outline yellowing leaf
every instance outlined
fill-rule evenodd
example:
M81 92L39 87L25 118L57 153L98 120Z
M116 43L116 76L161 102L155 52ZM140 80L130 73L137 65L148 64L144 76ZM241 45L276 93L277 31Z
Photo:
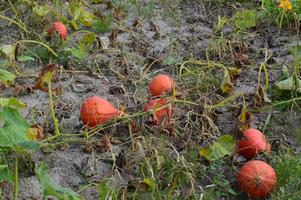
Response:
M244 106L246 105L242 106L239 117L238 116L239 122L239 130L242 132L250 128L251 126L250 124L251 120L251 116L252 116L250 112L248 112L246 106Z
M242 72L241 68L233 67L229 67L226 69L228 69L230 77L235 77L241 74L241 70Z
M9 59L11 61L15 60L15 54L16 46L14 45L4 45L0 47L0 51L6 55Z
M222 79L221 87L221 91L224 93L230 93L233 89L234 87L231 81L230 74L229 76L229 72L226 68L224 71L223 81Z
M143 181L144 184L148 186L147 187L151 189L155 189L156 185L154 181L153 180L149 178L145 178Z
M80 20L81 23L86 26L90 26L88 27L92 26L95 19L96 18L94 14L90 12L83 10L82 13Z
M19 100L14 97L10 98L0 98L0 108L3 107L11 107L19 109L21 108L25 108L26 106L27 105L23 102Z
M27 137L32 141L36 141L40 140L44 138L43 129L44 128L38 125L37 125L35 126L34 126L28 129L27 133Z
M208 156L209 148L204 148L200 150L200 155L204 157L207 157Z
M0 69L0 84L2 84L7 87L14 81L15 77L15 75L5 70Z

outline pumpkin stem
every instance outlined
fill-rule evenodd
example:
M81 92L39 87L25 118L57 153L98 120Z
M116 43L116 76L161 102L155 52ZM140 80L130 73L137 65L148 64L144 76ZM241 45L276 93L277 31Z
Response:
M255 178L255 181L257 188L260 188L262 183L262 180L259 176Z

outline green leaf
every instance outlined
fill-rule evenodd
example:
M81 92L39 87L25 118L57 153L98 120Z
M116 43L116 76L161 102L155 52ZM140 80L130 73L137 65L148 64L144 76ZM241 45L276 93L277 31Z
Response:
M80 200L82 199L79 194L68 188L63 187L58 185L59 184L54 183L48 173L48 166L44 163L40 163L36 166L35 171L39 182L42 187L44 198L51 196L55 197L60 200Z
M294 76L292 76L287 79L281 81L277 83L275 84L277 85L275 85L278 90L285 91L293 91L295 89L295 85Z
M100 20L95 20L93 26L92 26L94 30L101 33L109 32L113 29L111 28L113 19L112 16L108 16L104 19Z
M286 79L290 77L290 74L288 69L284 64L282 68L283 77L286 78Z
M12 107L17 109L21 109L26 107L26 104L14 97L10 97L12 98L0 98L0 108L3 107Z
M229 135L225 135L220 137L219 137L216 142L213 143L210 147L201 149L200 151L200 155L204 157L210 161L214 161L222 158L227 155L231 155L234 151L235 145L236 145L233 136Z
M23 150L27 150L34 151L39 150L40 146L40 143L39 142L29 141L27 142L22 142L18 144L20 148L25 149Z
M27 133L29 126L29 125L23 118L16 109L9 107L4 107L2 111L1 113L0 111L0 118L4 123L3 127L0 128L0 147L4 147L15 148L19 147L20 142L21 143L28 142L29 138L27 137Z
M14 182L13 178L10 171L8 167L8 165L0 165L0 182L4 181L8 181L12 183Z
M290 53L294 56L295 60L295 62L300 62L301 58L301 45L298 45L294 46L294 47L290 49Z
M81 4L76 2L77 1L72 1L69 5L68 10L71 15L72 15L73 19L73 21L77 21L80 17L83 11L83 8Z
M1 69L0 70L0 84L4 84L7 87L14 81L15 77L15 75L5 70Z
M50 9L47 5L45 6L41 6L37 5L33 8L33 12L37 15L41 17L45 16L49 13L50 13L51 10Z
M118 193L116 189L114 187L112 180L108 180L110 181L102 181L99 185L98 189L99 195L99 200L109 200L107 199L117 200L118 198Z
M78 48L73 47L71 50L71 52L72 56L76 58L81 59L85 58L88 54L88 48L87 46L83 44L79 44L78 47Z
M78 47L73 47L71 50L71 55L75 57L81 59L85 58L88 54L90 47L96 39L96 35L93 33L89 33L85 35L84 35L79 42L79 43Z
M33 57L24 55L20 55L22 56L18 56L17 59L19 62L36 61L35 60Z
M256 25L256 18L257 14L256 10L242 10L244 11L237 12L235 13L234 18L234 23L236 28L244 30L248 28L255 27Z
M169 55L163 60L163 64L166 65L171 65L176 63L177 62L176 55L175 54L171 54Z

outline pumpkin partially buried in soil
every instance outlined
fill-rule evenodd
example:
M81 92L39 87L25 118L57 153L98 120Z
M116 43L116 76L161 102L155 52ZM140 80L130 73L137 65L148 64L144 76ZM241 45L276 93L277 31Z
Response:
M162 94L171 92L173 87L173 80L167 75L159 75L157 76L151 80L148 87L149 87L149 90L152 96L161 96Z
M261 198L267 196L275 187L277 183L277 176L274 170L271 166L264 162L259 160L251 160L253 161L248 161L240 170L237 178L240 188L245 192L252 198Z
M167 117L169 119L172 115L172 108L167 105L167 103L168 103L166 98L161 98L163 99L155 99L149 100L147 104L146 104L144 109L146 112L151 110L152 109L157 110L155 109L159 109L153 114L153 122L157 125L158 125L163 121L164 117ZM164 107L165 106L167 107ZM164 108L161 108L162 107Z
M271 147L267 139L263 133L256 129L252 128L247 130L243 133L244 137L240 140L239 139L238 146L236 152L240 155L245 157L245 158L249 160L256 156L256 154L260 154L262 152L270 153L271 149Z
M84 124L89 126L90 127L94 127L98 125L102 124L114 118L123 114L123 112L117 109L110 103L106 100L102 98L97 96L93 96L86 99L82 104L80 112L81 118Z

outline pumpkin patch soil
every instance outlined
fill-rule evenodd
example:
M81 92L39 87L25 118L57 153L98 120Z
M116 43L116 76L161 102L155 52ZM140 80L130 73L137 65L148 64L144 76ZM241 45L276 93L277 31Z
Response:
M82 124L79 113L81 104L85 98L95 95L103 97L117 107L125 107L127 112L137 112L142 110L147 100L147 85L150 79L159 71L171 75L177 84L178 78L176 72L175 64L163 64L163 60L169 56L176 60L176 64L189 59L192 54L195 59L206 60L206 51L212 39L216 38L215 31L218 13L231 16L234 10L228 9L226 14L213 5L205 4L203 8L197 1L186 0L180 2L168 17L165 6L156 3L154 11L156 13L152 19L142 19L134 28L132 24L137 24L138 15L134 12L128 15L123 26L132 28L132 32L119 32L116 39L116 48L122 49L127 58L122 63L120 58L110 51L103 51L98 55L97 64L98 68L91 68L92 63L87 58L87 62L80 64L79 68L60 73L60 84L63 90L62 94L55 100L55 111L59 121L59 127L63 133L72 133L81 131ZM104 153L100 147L91 152L85 151L85 144L70 143L62 145L55 149L43 149L33 154L32 162L44 161L49 167L50 176L59 184L77 190L83 186L106 177L115 177L117 183L121 185L125 184L133 178L125 172L118 173L113 167L112 152L116 155L128 150L129 144L119 144L113 146L113 150ZM289 48L298 43L296 35L285 30L279 32L277 27L263 24L258 24L243 41L247 46L246 52L251 64L242 65L242 73L234 81L235 92L244 92L247 104L251 105L257 86L258 68L264 60L264 53L261 49L266 48L270 57L267 65L270 84L274 84L282 74L282 65L292 66L293 58L289 53ZM43 126L45 135L53 133L54 129L51 117L49 113L49 97L44 92L31 90L34 81L33 77L19 77L14 86L1 91L2 95L6 97L15 96L29 105L22 113L30 121ZM279 144L293 145L295 143L291 139L291 131L299 126L300 114L288 111L284 113L269 108L267 111L253 114L251 122L252 127L263 127L269 114L274 115L266 128L273 150L277 150ZM215 112L214 123L218 128L217 135L237 132L237 121L238 109L230 107L224 107ZM19 194L20 200L41 199L42 191L36 178L29 170L20 170ZM18 39L18 29L0 20L0 45L7 44ZM103 131L102 135L114 134L120 138L126 137L129 133L125 127L116 126L111 129ZM26 74L37 75L43 66L38 63L28 63L21 67ZM95 189L89 189L82 194L88 199L97 199L98 195ZM141 78L141 69L153 62L155 63L150 67L148 76ZM6 199L12 199L12 186L5 185ZM230 170L227 177L231 182L235 182L235 173ZM175 113L180 120L181 113L187 112L187 108L182 107ZM232 28L227 26L223 30L225 37L233 32ZM111 32L98 35L110 42ZM247 199L243 194L237 199ZM206 185L206 183L197 183L201 185ZM176 140L171 137L171 141Z

